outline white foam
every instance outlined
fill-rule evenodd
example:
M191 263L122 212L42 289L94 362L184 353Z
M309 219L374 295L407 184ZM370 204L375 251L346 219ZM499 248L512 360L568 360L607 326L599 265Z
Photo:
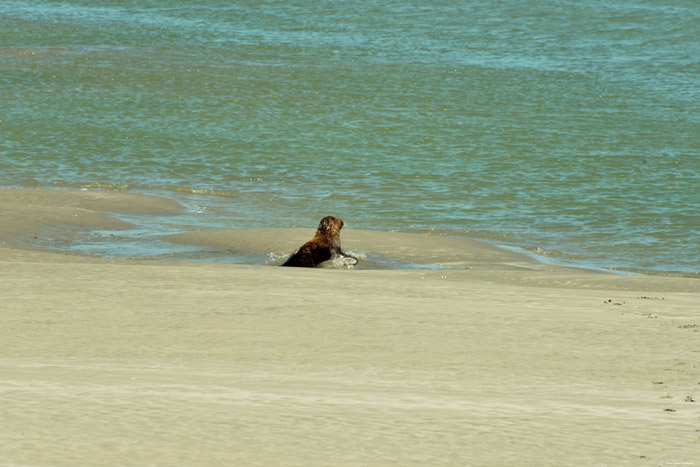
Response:
M267 256L268 258L265 263L266 264L276 264L280 262L281 260L286 259L289 255L289 253L281 252L269 252Z

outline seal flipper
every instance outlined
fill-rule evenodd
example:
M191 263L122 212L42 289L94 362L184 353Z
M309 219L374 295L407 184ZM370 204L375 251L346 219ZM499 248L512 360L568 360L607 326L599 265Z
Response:
M338 255L339 257L343 259L343 260L348 259L354 260L354 263L350 264L348 264L344 261L342 262L346 263L346 265L351 266L355 266L358 264L359 260L358 258L354 256L343 252L342 254Z

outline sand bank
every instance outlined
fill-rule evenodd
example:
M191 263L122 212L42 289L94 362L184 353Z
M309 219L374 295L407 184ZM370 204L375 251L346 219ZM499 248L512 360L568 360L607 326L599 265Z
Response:
M108 261L13 249L0 248L3 338L0 342L0 465L662 465L700 461L700 282L695 279L599 274L533 264L505 254L465 251L458 253L459 270L314 270L199 263ZM382 251L412 250L420 239L394 236ZM7 206L0 207L17 218L34 219L32 208ZM427 259L455 257L437 245ZM86 209L64 200L56 199L56 209ZM22 231L21 225L2 231L4 241ZM106 214L102 204L88 210Z
M30 246L43 237L50 236L60 238L62 242L68 242L77 233L92 228L113 229L126 229L130 227L130 223L116 219L113 214L158 214L177 213L183 209L174 200L140 194L100 191L74 190L56 190L0 188L0 242L6 246L9 244Z

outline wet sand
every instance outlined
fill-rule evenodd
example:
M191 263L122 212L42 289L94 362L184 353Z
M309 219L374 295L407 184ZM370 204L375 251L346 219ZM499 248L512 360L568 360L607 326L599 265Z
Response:
M113 220L109 212L160 212L178 209L170 201L125 193L0 190L0 260L3 336L0 347L0 465L663 465L700 460L700 281L687 278L603 274L544 265L481 243L421 235L343 230L345 248L367 251L421 264L450 264L455 269L377 270L302 269L220 264L93 259L29 249L26 243L56 227L78 229ZM287 251L314 229L286 229L275 232L248 231L187 234L177 241Z

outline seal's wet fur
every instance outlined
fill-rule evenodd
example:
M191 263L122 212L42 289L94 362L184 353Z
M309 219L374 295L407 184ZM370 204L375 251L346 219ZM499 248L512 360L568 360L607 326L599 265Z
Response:
M342 220L333 216L327 216L322 219L314 236L289 257L281 266L298 267L315 267L323 262L338 256L348 257L354 259L356 264L358 260L354 257L343 252L340 246L340 231L345 223Z

